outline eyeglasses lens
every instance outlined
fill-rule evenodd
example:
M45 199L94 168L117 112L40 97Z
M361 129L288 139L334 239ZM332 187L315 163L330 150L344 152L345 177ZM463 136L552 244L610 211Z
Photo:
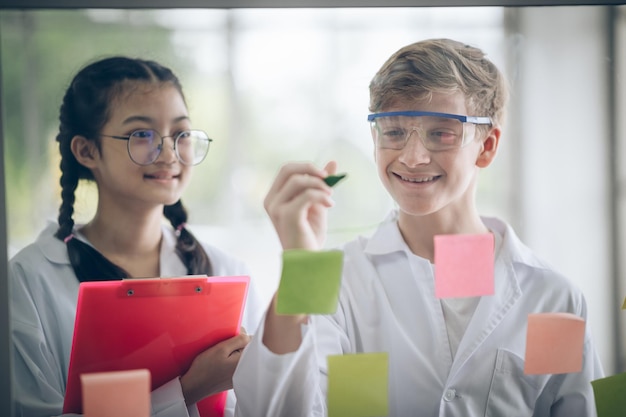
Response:
M439 151L460 148L464 145L465 124L458 119L441 117L427 116L392 116L375 118L372 124L372 130L376 144L380 148L402 150L414 131L423 144L425 148L431 151Z
M182 164L189 165L195 165L199 163L206 157L209 148L210 140L205 132L198 130L183 131L176 137L174 145L177 157ZM129 155L134 162L140 165L148 165L154 163L158 158L162 149L162 138L156 131L150 130L140 130L132 133L129 138L128 145Z
M132 133L129 138L128 147L129 155L134 162L140 165L148 165L155 161L160 153L160 147L161 139L153 130L140 130Z
M199 163L204 159L208 152L210 140L205 132L198 130L193 130L189 131L183 132L177 137L176 148L177 156L182 163L186 165L195 165Z

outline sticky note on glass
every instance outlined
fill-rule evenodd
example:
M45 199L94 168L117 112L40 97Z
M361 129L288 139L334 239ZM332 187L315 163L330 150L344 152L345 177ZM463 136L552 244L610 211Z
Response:
M490 295L494 294L494 239L492 233L482 234L435 235L434 240L435 284L435 294L437 298L452 298Z
M596 409L598 417L623 417L626 410L626 373L619 374L600 379L595 380L591 382L594 393Z
M622 309L626 309L626 299L625 297L624 302L622 306Z
M320 251L296 250L285 250L282 257L282 271L277 296L276 313L281 314L331 314L335 312L337 307L341 280L343 261L343 252L338 250Z
M83 416L88 417L149 417L151 411L150 388L150 373L146 368L136 370L80 374L81 381L83 408Z
M582 318L570 313L545 313L529 314L528 319L524 374L555 374L580 372L582 368L585 327L585 322Z
M328 365L328 389L327 393L328 417L372 417L388 415L388 353L358 353L357 354L333 355L327 357Z

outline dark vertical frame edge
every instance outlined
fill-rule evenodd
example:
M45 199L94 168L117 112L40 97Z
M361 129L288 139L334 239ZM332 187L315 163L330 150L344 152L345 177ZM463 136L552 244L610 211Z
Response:
M13 416L12 391L11 378L12 380L11 364L12 356L11 351L12 347L10 335L9 302L10 304L8 284L8 241L6 207L6 185L4 157L4 152L3 101L0 95L0 214L0 371L0 405L0 415L7 416ZM0 49L0 85L2 82L2 55Z

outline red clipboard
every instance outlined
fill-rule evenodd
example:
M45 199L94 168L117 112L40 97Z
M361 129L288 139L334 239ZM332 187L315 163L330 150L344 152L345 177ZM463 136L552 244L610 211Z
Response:
M249 276L210 277L192 276L188 277L139 279L115 281L82 282L79 287L78 302L63 413L82 413L82 397L80 377L82 373L117 371L144 368L150 370L152 390L185 373L196 356L209 347L239 333L249 282ZM223 417L227 393L223 392L198 401L197 406L202 417Z

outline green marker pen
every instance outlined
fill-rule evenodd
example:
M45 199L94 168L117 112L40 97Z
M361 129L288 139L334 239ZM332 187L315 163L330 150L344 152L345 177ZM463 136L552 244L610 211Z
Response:
M341 173L343 174L331 175L324 178L324 182L329 186L332 187L344 178L345 178L347 174L345 173Z

